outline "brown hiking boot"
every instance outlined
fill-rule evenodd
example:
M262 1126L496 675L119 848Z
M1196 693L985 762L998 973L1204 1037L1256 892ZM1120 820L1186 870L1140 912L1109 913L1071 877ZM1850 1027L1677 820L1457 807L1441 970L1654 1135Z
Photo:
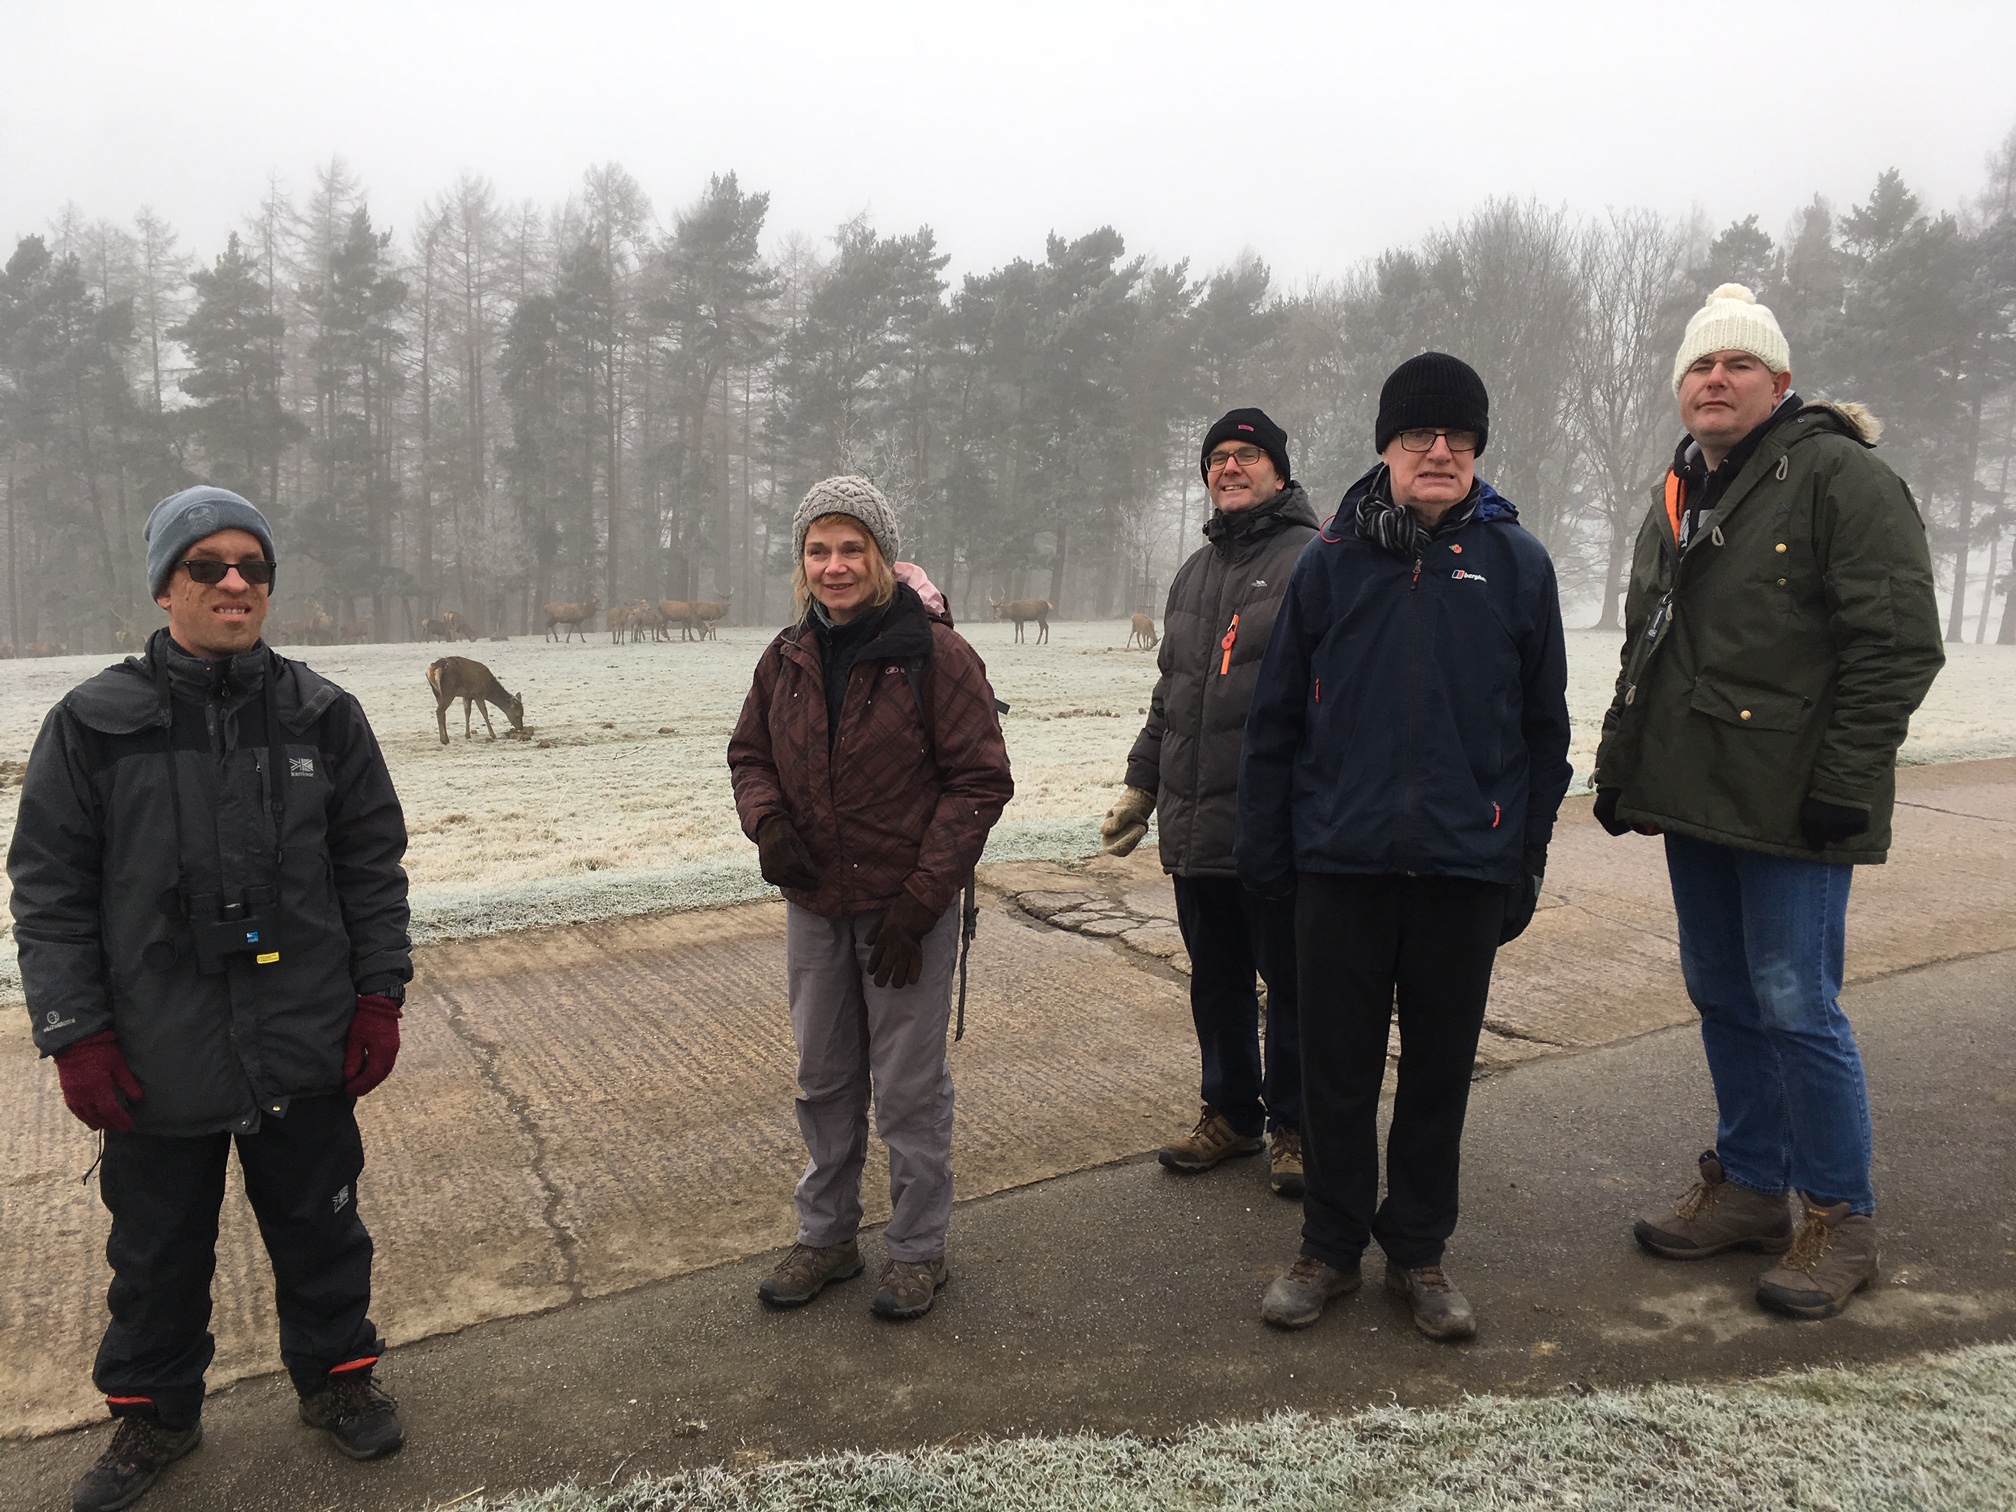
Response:
M1768 1254L1782 1253L1792 1242L1791 1220L1783 1194L1771 1197L1727 1180L1713 1149L1699 1156L1699 1179L1670 1212L1656 1211L1637 1221L1633 1230L1637 1240L1647 1251L1668 1259L1687 1260L1703 1258L1738 1248L1753 1248Z
M202 1435L200 1422L181 1430L166 1429L150 1411L120 1415L110 1443L74 1487L71 1506L77 1512L116 1512L138 1501L166 1466L200 1446Z
M1362 1284L1362 1272L1355 1266L1348 1271L1338 1269L1316 1258L1304 1255L1298 1257L1284 1274L1271 1283L1263 1299L1261 1314L1265 1322L1284 1329L1301 1329L1317 1322L1329 1301L1356 1292Z
M1852 1214L1846 1201L1821 1209L1802 1197L1805 1220L1782 1260L1760 1278L1756 1297L1763 1307L1797 1318L1820 1319L1840 1314L1854 1293L1875 1279L1878 1268L1878 1246L1872 1216Z
M1284 1197L1299 1200L1304 1194L1304 1179L1301 1136L1298 1131L1277 1126L1270 1135L1270 1185L1275 1193Z
M841 1243L827 1246L795 1245L780 1264L759 1283L759 1298L773 1307L786 1308L801 1306L810 1301L828 1284L858 1276L864 1268L856 1240L850 1239Z
M1263 1137L1239 1135L1224 1116L1215 1112L1209 1104L1202 1104L1198 1123L1184 1140L1164 1146L1158 1152L1158 1160L1166 1169L1186 1173L1207 1171L1228 1158L1246 1156L1259 1152L1264 1146Z
M1430 1338L1448 1341L1468 1340L1476 1334L1475 1314L1468 1300L1449 1280L1439 1264L1408 1268L1397 1266L1389 1260L1386 1272L1386 1289L1408 1300L1416 1327Z
M947 1284L949 1273L943 1255L930 1260L917 1262L889 1261L885 1267L870 1308L877 1316L896 1321L910 1320L923 1316L932 1308L936 1292Z

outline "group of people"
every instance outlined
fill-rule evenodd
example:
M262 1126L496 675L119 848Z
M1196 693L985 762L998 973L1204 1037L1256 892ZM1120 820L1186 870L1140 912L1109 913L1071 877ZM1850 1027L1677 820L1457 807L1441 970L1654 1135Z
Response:
M1553 563L1476 467L1490 440L1487 387L1464 361L1431 351L1400 365L1382 387L1370 467L1322 523L1292 473L1287 436L1261 409L1234 409L1205 434L1199 462L1214 510L1169 593L1156 689L1102 843L1126 855L1155 823L1189 956L1203 1104L1194 1128L1158 1153L1164 1168L1190 1174L1268 1149L1273 1189L1303 1203L1302 1250L1261 1300L1266 1322L1299 1329L1357 1286L1370 1243L1427 1335L1469 1338L1476 1314L1442 1264L1457 1223L1462 1126L1495 954L1534 918L1570 770L1564 639ZM354 1105L393 1070L410 963L402 812L358 701L261 639L278 559L266 517L238 494L201 486L163 500L146 524L148 583L168 618L141 653L79 685L49 712L28 764L8 867L27 1009L71 1111L101 1134L111 1318L93 1373L119 1426L72 1498L86 1512L127 1506L200 1438L218 1214L233 1143L274 1271L283 1356L305 1420L360 1460L396 1451L405 1429L372 1372L385 1346L368 1316L372 1244L357 1211L363 1152ZM1664 834L1687 987L1698 1008L1720 1121L1691 1191L1637 1223L1640 1244L1676 1260L1747 1246L1778 1256L1757 1297L1794 1316L1832 1315L1876 1272L1868 1097L1853 1035L1837 1003L1850 868L1885 859L1896 748L1942 660L1925 532L1905 485L1873 455L1874 421L1852 406L1801 402L1776 320L1744 288L1724 285L1690 322L1673 373L1685 436L1635 549L1622 668L1594 773L1596 816L1611 833ZM857 1240L870 1113L889 1152L891 1213L872 1311L894 1321L924 1316L947 1281L954 1115L946 1039L962 932L958 900L1014 787L993 687L934 586L900 556L897 514L871 481L846 475L814 484L794 516L794 621L764 649L727 751L740 822L787 902L786 961L805 1167L796 1187L797 1242L757 1288L769 1306L797 1307L865 1269ZM1401 1043L1382 1198L1377 1122L1395 1009Z

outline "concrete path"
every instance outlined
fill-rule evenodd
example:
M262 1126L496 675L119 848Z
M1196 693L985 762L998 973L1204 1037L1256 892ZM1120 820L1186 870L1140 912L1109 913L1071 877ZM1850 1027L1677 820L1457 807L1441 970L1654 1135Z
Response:
M497 1322L399 1350L387 1373L411 1425L407 1450L384 1465L355 1466L293 1421L291 1391L270 1377L212 1397L204 1447L149 1495L150 1509L391 1508L441 1504L480 1486L494 1492L719 1462L740 1466L843 1447L906 1447L990 1435L1093 1429L1151 1434L1288 1407L1334 1413L1376 1402L1440 1403L1477 1391L1543 1392L1658 1380L1717 1379L1805 1364L1857 1363L2009 1336L2016 1327L2016 1098L2006 1071L2016 1060L2016 952L1898 974L1847 995L1870 1069L1885 1252L1884 1282L1839 1320L1807 1325L1765 1316L1749 1298L1762 1260L1742 1254L1684 1266L1649 1259L1628 1238L1639 1205L1683 1190L1714 1122L1697 1036L1684 1026L1575 1057L1529 1062L1477 1087L1467 1139L1464 1216L1448 1262L1479 1308L1482 1334L1468 1346L1433 1345L1374 1283L1303 1334L1280 1335L1257 1321L1259 1293L1296 1249L1298 1209L1270 1195L1258 1161L1187 1179L1138 1158L964 1204L955 1216L952 1283L931 1315L913 1326L886 1325L867 1314L868 1279L840 1286L798 1313L767 1313L752 1296L768 1258L744 1260L533 1317ZM105 1438L103 1428L0 1448L0 1509L55 1507ZM688 1225L669 1202L661 1218L669 1239Z

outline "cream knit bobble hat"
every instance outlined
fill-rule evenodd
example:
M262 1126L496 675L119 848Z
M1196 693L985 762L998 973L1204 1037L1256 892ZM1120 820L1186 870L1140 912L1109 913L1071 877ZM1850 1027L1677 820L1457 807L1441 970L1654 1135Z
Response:
M1789 345L1771 309L1758 303L1754 292L1741 284L1729 283L1717 287L1689 321L1674 364L1672 382L1676 394L1685 371L1702 356L1719 351L1740 350L1758 357L1774 374L1786 372L1790 366Z

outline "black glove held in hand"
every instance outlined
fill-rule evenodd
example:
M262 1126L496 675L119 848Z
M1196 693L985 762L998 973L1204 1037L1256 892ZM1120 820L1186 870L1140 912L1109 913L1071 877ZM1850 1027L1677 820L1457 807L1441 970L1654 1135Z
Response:
M1517 938L1529 925L1536 911L1546 867L1547 847L1528 847L1521 858L1526 875L1521 882L1508 886L1508 897L1499 940L1501 946Z
M820 876L801 837L790 819L781 813L769 816L759 824L757 835L760 871L764 880L778 887L806 891L816 891L820 885Z
M1799 817L1801 829L1808 846L1814 850L1867 833L1870 825L1870 815L1867 810L1832 803L1808 796L1802 803Z
M869 937L871 950L868 968L877 987L894 986L900 988L915 984L921 977L923 959L922 939L937 923L939 915L931 913L905 887L885 911Z
M1617 837L1631 832L1633 826L1616 818L1622 790L1614 787L1598 788L1592 814L1609 835Z

